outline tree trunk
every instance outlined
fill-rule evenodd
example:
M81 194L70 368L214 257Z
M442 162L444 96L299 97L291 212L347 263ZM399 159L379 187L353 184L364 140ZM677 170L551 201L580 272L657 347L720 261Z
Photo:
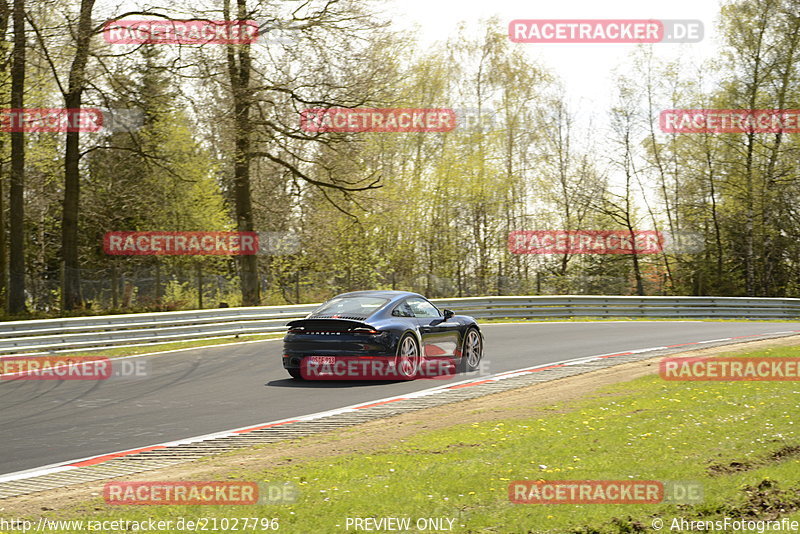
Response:
M5 199L5 173L6 171L2 162L0 162L0 308L6 309L7 303L8 274L7 255ZM7 37L7 32L12 12L10 5L6 0L0 0L0 37L5 41ZM2 65L0 69L5 77L8 64L8 57L4 57ZM5 139L0 142L0 153L5 153Z
M64 197L62 211L62 301L61 306L63 311L72 310L81 306L80 281L78 249L78 227L80 184L79 161L79 132L67 132L65 158L65 174ZM80 93L72 93L65 99L66 107L70 109L80 108L81 98Z
M10 206L10 268L8 310L9 314L17 314L26 312L25 299L24 198L25 158L25 134L21 130L11 132L11 173L9 202ZM25 58L25 0L14 0L13 20L14 34L13 59L11 70L11 108L21 110L24 106Z
M5 309L7 304L8 273L7 254L6 227L4 178L0 178L0 308ZM2 166L0 163L0 176L3 176ZM2 145L0 145L0 150L2 149Z
M64 197L62 211L62 311L72 310L82 306L82 298L80 288L80 269L78 249L80 185L79 153L80 134L77 130L66 133ZM82 93L86 85L85 72L88 59L91 34L91 16L95 0L82 0L76 40L75 53L69 74L69 83L68 92L64 95L65 107L69 110L79 110L82 102Z
M251 64L249 43L235 44L228 45L227 54L228 69L234 106L234 137L235 141L234 158L234 171L233 188L236 218L238 231L254 231L250 181L250 170L251 148L250 137L252 126L249 115L252 104L252 90L250 86ZM241 255L237 257L240 273L242 301L242 306L255 306L260 304L260 287L258 273L257 255ZM237 0L237 20L245 20L247 11L246 0ZM225 0L225 18L230 20L229 0Z

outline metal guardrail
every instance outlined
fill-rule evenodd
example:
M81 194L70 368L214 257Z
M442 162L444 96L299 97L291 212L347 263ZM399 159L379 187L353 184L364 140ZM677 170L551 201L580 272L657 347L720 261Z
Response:
M40 354L98 350L116 347L283 332L287 321L304 317L319 305L303 305L231 308L205 310L5 322L0 324L0 354ZM438 306L480 319L521 318L619 317L700 318L800 319L800 298L684 297L570 296L511 296L507 297L480 297L431 300Z

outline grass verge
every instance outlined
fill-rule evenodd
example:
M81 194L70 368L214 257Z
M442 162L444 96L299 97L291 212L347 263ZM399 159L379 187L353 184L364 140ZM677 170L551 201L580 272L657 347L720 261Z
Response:
M796 429L800 388L798 382L664 382L657 376L648 376L600 389L593 398L550 405L538 417L467 424L419 434L368 454L347 454L306 461L293 457L295 465L253 470L232 460L224 479L269 482L292 481L302 489L297 504L276 506L107 506L99 496L75 504L57 514L60 519L144 521L186 518L277 518L281 533L357 532L347 526L347 518L410 518L413 526L418 518L452 518L451 532L525 533L529 532L582 533L652 532L653 518L665 520L667 532L685 532L679 528L670 530L673 519L699 520L746 519L753 520L800 519L800 439ZM523 505L509 503L507 487L512 480L568 480L690 480L702 483L705 501L694 505L642 504L612 505ZM747 353L750 357L800 357L799 347L780 347ZM35 519L43 513L37 510L29 515Z
M634 322L638 321L643 322L678 322L693 321L704 322L756 322L793 323L798 321L796 319L756 318L749 318L745 317L737 318L682 317L678 318L654 317L602 317L589 316L585 317L548 317L526 318L501 318L481 319L477 322L481 324L504 323L526 323L549 322ZM469 311L462 314L469 315Z

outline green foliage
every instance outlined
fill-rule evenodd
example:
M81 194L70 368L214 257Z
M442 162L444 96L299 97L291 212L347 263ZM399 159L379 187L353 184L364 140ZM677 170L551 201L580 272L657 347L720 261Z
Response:
M374 288L412 289L433 297L549 293L695 294L788 296L800 291L800 234L797 136L781 134L663 134L658 127L659 110L677 108L797 108L800 100L800 21L790 0L730 0L723 4L720 21L721 54L698 70L681 59L662 63L644 46L628 57L629 71L620 80L608 132L588 131L565 101L562 83L511 41L499 20L483 21L474 32L462 27L448 40L422 50L410 39L364 22L364 41L332 39L333 26L320 24L313 35L297 32L296 47L252 47L249 175L255 229L299 236L299 247L257 258L264 304L318 301L340 291ZM132 47L110 55L99 41L89 67L92 81L83 105L142 111L143 125L132 130L82 135L80 243L85 299L95 306L122 308L197 305L195 267L222 280L206 300L234 302L238 267L230 257L106 257L100 245L103 233L115 230L235 230L235 218L233 96L226 80L225 48L199 47L186 55L157 46ZM37 312L56 311L61 262L62 134L27 135L26 240L30 301ZM509 253L506 241L511 230L625 229L629 227L697 235L699 250L635 257L628 255L518 255ZM297 111L308 102L327 102L356 107L454 108L459 125L448 133L376 133L307 135L298 129ZM54 30L33 41L25 101L31 106L57 106L63 99L46 57L59 73L65 71L73 44L71 34ZM60 12L35 6L30 16L40 27L59 28ZM0 160L8 159L8 133L0 132ZM8 74L0 71L0 99L8 99ZM377 180L380 187L348 192Z

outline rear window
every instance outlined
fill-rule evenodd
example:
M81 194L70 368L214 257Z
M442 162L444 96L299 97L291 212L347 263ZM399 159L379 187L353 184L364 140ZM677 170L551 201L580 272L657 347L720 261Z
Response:
M377 297L342 297L335 298L325 303L311 314L310 317L329 317L352 318L366 318L373 314L375 311L387 303L390 299Z

